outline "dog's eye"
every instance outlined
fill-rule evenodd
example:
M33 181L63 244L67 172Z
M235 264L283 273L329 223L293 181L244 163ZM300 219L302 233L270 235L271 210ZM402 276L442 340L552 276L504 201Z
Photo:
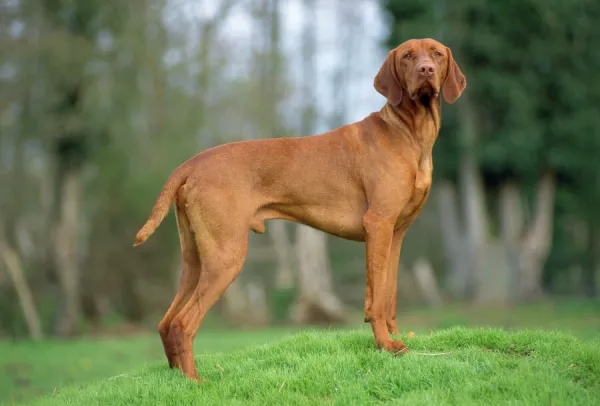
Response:
M440 52L436 51L434 51L433 55L437 57L442 56L442 54Z
M409 52L405 53L403 57L406 59L410 59L412 56L413 55Z

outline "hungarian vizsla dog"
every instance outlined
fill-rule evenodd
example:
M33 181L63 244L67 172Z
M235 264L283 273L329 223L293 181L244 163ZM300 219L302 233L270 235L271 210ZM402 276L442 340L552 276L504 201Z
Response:
M201 321L242 269L247 254L249 231L264 233L266 219L285 219L304 224L336 236L366 243L366 278L365 321L371 324L377 347L397 354L407 349L401 341L392 339L390 334L398 334L396 319L397 273L402 242L406 232L426 202L432 182L432 149L440 128L440 93L446 103L454 103L466 87L466 80L448 48L433 39L413 39L402 44L390 52L374 80L374 88L387 99L385 106L361 121L318 135L304 137L265 139L230 143L206 150L185 162L173 172L159 196L146 223L137 234L135 245L143 243L155 230L168 213L170 206L174 201L183 261L180 286L171 305L158 328L170 366L179 368L190 378L199 380L194 361L192 343Z

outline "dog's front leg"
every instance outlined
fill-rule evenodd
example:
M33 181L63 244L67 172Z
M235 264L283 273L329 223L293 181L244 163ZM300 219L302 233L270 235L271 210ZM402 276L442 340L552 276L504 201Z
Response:
M394 216L381 216L368 209L363 219L363 226L365 230L366 253L367 259L367 294L365 306L365 320L371 324L377 348L396 353L406 350L406 346L400 341L392 340L388 330L387 320L389 316L389 308L393 298L394 290L390 289L388 285L393 282L389 271L392 247L394 236Z
M399 331L397 327L396 320L397 297L398 271L400 257L401 247L405 232L403 231L396 231L393 236L389 261L387 286L388 292L387 297L389 300L387 307L386 321L387 323L388 332L393 335L398 335Z

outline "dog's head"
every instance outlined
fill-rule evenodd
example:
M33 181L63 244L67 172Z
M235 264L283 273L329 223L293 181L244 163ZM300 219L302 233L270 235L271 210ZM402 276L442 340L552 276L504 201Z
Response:
M466 79L455 61L449 48L432 39L412 39L403 43L389 53L374 81L374 86L377 91L388 99L389 103L395 106L399 105L405 95L416 102L427 105L434 99L438 98L441 90L445 102L451 104L459 98L466 86Z

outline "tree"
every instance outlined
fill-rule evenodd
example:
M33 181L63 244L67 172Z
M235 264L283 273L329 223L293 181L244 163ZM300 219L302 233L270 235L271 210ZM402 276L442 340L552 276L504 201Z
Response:
M510 296L520 300L536 299L542 291L543 270L548 260L556 260L550 255L554 234L566 232L555 226L565 203L562 194L585 196L581 201L591 202L590 188L572 181L581 178L577 173L586 173L585 185L593 184L598 170L589 166L584 167L577 157L597 148L595 129L582 127L590 120L585 108L578 108L596 103L598 88L589 84L594 57L593 47L582 46L597 35L588 21L600 12L594 2L584 0L568 5L559 1L498 2L462 0L457 2L435 1L412 3L389 1L382 2L394 21L387 41L390 46L410 37L438 35L452 50L468 77L469 87L453 111L444 112L444 124L435 152L437 182L433 184L438 198L450 266L448 282L456 296L487 300L495 295L500 299ZM499 210L499 216L490 215Z
M296 249L298 260L298 295L292 311L292 319L297 323L326 322L343 322L346 318L346 312L343 304L333 290L331 274L331 266L329 262L327 247L327 236L323 232L304 225L296 225ZM302 98L304 105L301 112L302 118L300 132L303 136L315 134L317 117L314 79L316 75L314 58L316 53L315 6L314 0L304 0L304 20L301 55L302 59ZM340 108L333 114L337 123L344 119L343 107L346 101L336 104ZM344 76L338 76L338 81L343 82ZM341 82L340 84L338 90L345 89Z

